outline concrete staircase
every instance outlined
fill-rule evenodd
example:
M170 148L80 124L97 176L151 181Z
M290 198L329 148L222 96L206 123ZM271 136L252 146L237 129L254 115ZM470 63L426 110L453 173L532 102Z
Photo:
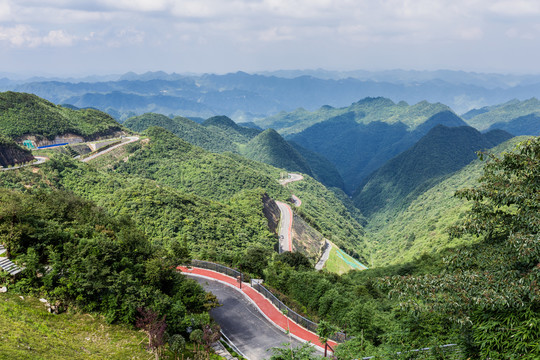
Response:
M0 268L7 272L11 275L16 275L22 271L19 267L6 257L0 257ZM0 255L6 252L6 250L4 246L0 244Z

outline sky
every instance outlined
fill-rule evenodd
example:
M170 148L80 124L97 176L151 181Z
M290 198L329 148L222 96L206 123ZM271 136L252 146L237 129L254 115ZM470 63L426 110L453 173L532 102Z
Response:
M431 70L443 69L518 74L540 74L540 0L130 0L0 0L0 73L67 76L155 71L183 73L223 73L239 71L253 72L283 69L378 70L398 69Z

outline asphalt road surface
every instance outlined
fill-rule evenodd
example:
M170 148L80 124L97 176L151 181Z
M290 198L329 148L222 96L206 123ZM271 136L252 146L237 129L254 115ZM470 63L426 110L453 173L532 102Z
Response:
M288 251L292 251L292 236L291 232L292 228L292 211L289 205L279 201L275 201L280 210L280 226L278 235L279 235L280 253Z
M316 265L315 264L315 269L318 270L322 270L325 264L329 257L330 252L332 248L332 244L327 240L325 238L325 250L322 255L320 259Z
M15 166L8 168L0 168L0 170L4 171L7 170L12 170L21 168L27 166L32 166L41 164L48 160L48 158L47 157L39 156L35 156L36 161L34 162L29 163L21 165Z
M289 173L287 179L283 179L279 181L281 185L285 185L291 182L299 181L303 179L303 176L299 174L291 173Z
M203 278L190 276L201 284L207 292L209 291L216 295L222 306L214 309L210 313L211 315L220 326L225 335L229 338L248 359L253 360L268 359L273 354L268 349L275 347L283 347L284 343L292 342L293 347L300 346L302 343L294 338L290 339L286 334L271 323L259 312L257 308L238 291L217 281Z
M85 158L80 161L87 162L95 158L111 151L121 146L123 146L129 143L135 142L135 141L139 140L139 136L131 136L133 137L128 137L126 138L128 141L120 143L105 150Z

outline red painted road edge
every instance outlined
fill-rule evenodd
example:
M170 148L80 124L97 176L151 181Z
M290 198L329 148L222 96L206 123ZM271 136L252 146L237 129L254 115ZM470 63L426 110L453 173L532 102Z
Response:
M305 341L309 341L313 344L324 349L324 345L319 340L318 336L314 333L297 324L282 314L280 310L275 307L271 302L249 285L243 282L240 290L252 300L263 314L275 324L286 331L288 326L291 334ZM184 266L178 266L177 270L183 272L207 277L224 282L239 289L238 281L235 278L210 270L193 267L188 268ZM333 349L337 346L336 342L329 340L328 343Z

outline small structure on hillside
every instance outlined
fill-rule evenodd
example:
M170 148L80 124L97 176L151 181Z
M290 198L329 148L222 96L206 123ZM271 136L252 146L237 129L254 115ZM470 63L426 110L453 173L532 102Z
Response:
M37 148L36 147L32 141L30 140L24 140L23 142L23 146L27 147L29 150L33 150Z

